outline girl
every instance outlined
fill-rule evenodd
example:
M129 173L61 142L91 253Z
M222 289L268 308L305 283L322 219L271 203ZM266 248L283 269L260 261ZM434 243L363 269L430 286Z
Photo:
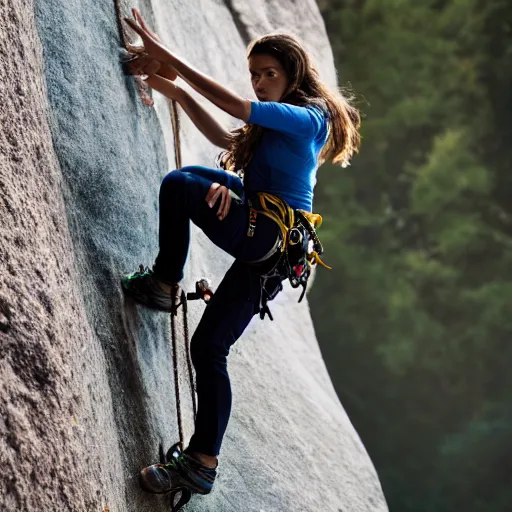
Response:
M317 165L327 159L346 164L359 146L359 114L340 93L331 91L322 83L307 53L295 37L284 34L269 34L251 43L248 49L248 64L253 88L259 102L244 99L194 68L163 46L158 38L148 27L138 11L133 9L134 19L125 18L126 23L142 38L143 47L131 47L137 54L129 63L132 74L148 74L146 82L152 88L177 101L199 129L212 143L224 149L223 168L244 172L244 182L235 174L222 169L190 166L169 173L162 181L159 198L159 252L152 269L141 267L140 271L124 276L122 282L124 292L140 303L157 310L171 311L178 283L182 278L189 245L189 221L193 220L216 245L236 258L209 303L191 341L191 353L196 375L198 407L194 433L186 450L175 455L169 464L155 464L141 470L141 485L149 492L162 493L181 487L203 494L210 493L216 475L217 459L231 410L231 390L227 367L227 358L230 348L241 335L253 316L262 309L261 263L269 260L283 244L282 226L268 215L249 216L250 204L263 193L282 209L311 212ZM229 134L185 91L173 83L177 76L222 110L247 124ZM274 298L283 276L274 283L274 290L265 290L267 297Z

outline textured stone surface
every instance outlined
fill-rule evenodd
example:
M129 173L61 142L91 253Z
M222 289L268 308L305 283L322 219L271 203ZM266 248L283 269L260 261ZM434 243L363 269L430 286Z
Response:
M166 498L144 495L137 489L137 469L156 460L159 442L167 446L178 440L167 317L124 302L119 285L120 273L135 269L139 262L151 264L157 249L157 199L160 180L173 166L172 130L166 101L157 96L154 110L142 106L132 80L123 76L118 61L119 38L113 2L38 0L36 13L30 0L9 0L0 5L0 93L0 202L2 242L0 246L0 460L3 470L0 480L0 511L145 511L169 510ZM385 511L386 507L375 471L333 390L316 342L307 303L296 305L297 292L287 289L273 304L274 322L254 320L231 352L229 366L234 395L233 412L221 454L219 479L208 497L194 497L186 510L247 512L316 511ZM335 78L331 54L319 14L313 1L257 2L198 0L185 3L174 0L138 4L168 44L202 70L251 98L245 59L246 40L282 26L303 36L318 60L323 78L333 85ZM195 229L184 285L191 289L196 278L207 274L215 287L231 261ZM212 165L216 151L185 118L181 129L183 163ZM185 366L181 365L186 435L192 434L192 418ZM191 327L197 323L204 306L193 302L190 313ZM228 127L235 123L214 107L208 106Z

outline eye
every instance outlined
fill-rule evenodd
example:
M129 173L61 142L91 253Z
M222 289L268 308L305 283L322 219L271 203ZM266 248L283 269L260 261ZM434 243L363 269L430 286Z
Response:
M276 73L274 72L268 72L267 75L268 77L272 77L271 78L276 76Z

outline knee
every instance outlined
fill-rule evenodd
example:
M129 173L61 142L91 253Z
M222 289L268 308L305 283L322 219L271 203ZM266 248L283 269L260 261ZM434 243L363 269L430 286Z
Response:
M189 177L188 173L182 172L179 170L175 170L168 173L163 179L161 183L159 195L160 204L161 202L167 203L171 202L175 204L179 204L183 207L187 204L189 187Z
M183 187L187 177L186 173L184 173L179 170L173 170L166 175L162 180L160 188L161 192L164 190L180 188Z
M223 344L218 344L211 340L203 339L195 335L193 335L191 342L190 351L192 362L196 370L206 365L210 367L213 365L227 365L227 357L229 352Z

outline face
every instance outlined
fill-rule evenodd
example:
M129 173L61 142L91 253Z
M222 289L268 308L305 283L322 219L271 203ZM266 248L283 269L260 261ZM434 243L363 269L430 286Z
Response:
M259 101L273 101L278 102L281 98L286 90L288 85L288 80L285 71L277 59L269 55L252 55L248 60L251 77L252 86Z

